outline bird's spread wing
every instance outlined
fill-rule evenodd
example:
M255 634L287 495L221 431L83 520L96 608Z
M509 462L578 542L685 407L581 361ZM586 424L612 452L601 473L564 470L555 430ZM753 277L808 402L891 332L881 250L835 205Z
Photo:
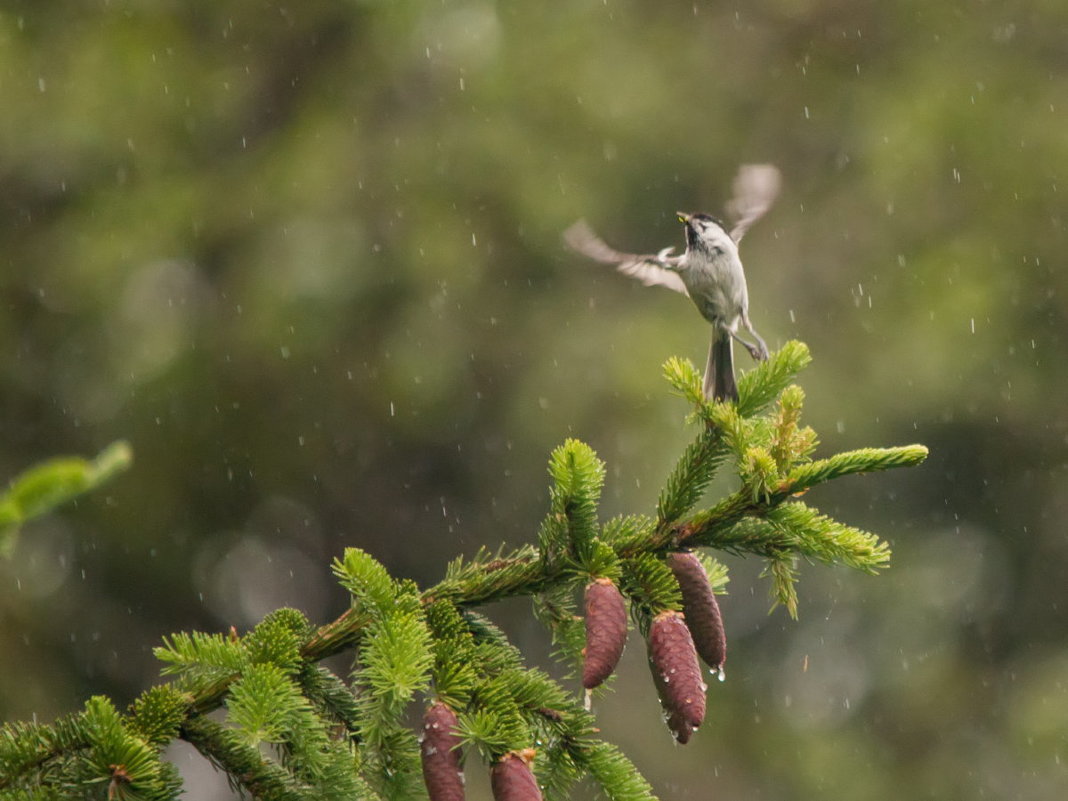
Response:
M733 184L733 196L727 207L728 216L734 225L729 235L738 243L752 224L766 213L779 193L781 185L781 175L778 169L772 165L742 165Z
M584 220L579 220L564 232L563 237L567 245L577 252L598 262L614 265L617 271L637 279L647 286L663 286L688 296L688 292L680 275L671 269L679 264L681 257L670 255L671 248L666 248L657 254L645 255L622 253L613 249L597 236Z

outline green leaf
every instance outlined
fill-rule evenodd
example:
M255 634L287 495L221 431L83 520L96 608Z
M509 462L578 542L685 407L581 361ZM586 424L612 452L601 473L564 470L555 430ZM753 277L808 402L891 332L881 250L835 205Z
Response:
M108 446L93 460L76 457L60 457L35 465L12 479L9 489L0 499L0 555L8 555L13 547L21 524L45 514L58 506L99 487L132 464L132 450L127 442L117 441Z

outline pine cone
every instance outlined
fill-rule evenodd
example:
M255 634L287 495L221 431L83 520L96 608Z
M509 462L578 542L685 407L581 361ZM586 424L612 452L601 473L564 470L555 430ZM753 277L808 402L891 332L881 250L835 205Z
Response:
M495 801L542 801L542 795L530 766L535 754L534 749L522 749L524 750L510 752L501 758L491 769L491 789Z
M458 725L455 713L446 705L439 701L428 708L424 716L424 726L421 741L421 754L423 774L430 801L464 801L464 779L460 763L461 753L458 747L461 741L457 731Z
M681 613L669 609L655 616L651 624L648 641L649 662L670 730L678 742L685 744L703 721L706 709L705 700L706 686L701 679L701 670L692 638Z
M624 597L609 578L598 578L587 586L585 592L585 619L586 641L582 681L584 689L591 689L601 684L613 673L623 651L627 636L627 615Z
M685 551L672 553L667 557L667 564L674 574L681 590L685 619L698 653L708 666L719 673L721 680L726 656L726 638L720 609L705 569L699 558L692 552Z

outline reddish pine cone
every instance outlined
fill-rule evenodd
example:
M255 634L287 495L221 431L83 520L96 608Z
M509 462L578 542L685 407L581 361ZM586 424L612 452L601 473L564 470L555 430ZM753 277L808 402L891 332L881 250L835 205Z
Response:
M681 590L685 619L698 653L708 666L719 673L722 678L726 654L726 637L720 610L705 569L699 558L693 552L675 552L668 556L666 562L675 575Z
M613 673L625 646L627 635L627 615L624 597L609 578L598 578L587 586L585 592L585 618L586 646L584 650L583 685L584 689L591 689L601 684Z
M706 685L702 681L701 670L692 638L681 613L669 609L655 616L651 624L648 641L649 662L670 730L679 743L685 744L703 721L706 709L705 700Z
M491 769L491 786L493 798L497 801L542 801L542 794L529 765L535 754L534 749L524 749L517 752L510 752L501 758Z
M464 801L464 779L460 763L461 752L458 747L461 741L458 732L457 718L453 711L441 701L428 708L424 716L423 735L421 741L421 754L423 774L430 801Z

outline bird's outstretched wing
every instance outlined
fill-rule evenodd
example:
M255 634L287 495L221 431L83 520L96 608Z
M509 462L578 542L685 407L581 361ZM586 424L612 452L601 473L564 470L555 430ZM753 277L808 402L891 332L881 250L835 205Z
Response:
M647 286L663 286L688 296L688 292L680 275L671 269L680 263L682 257L670 255L673 248L666 248L657 254L644 255L623 253L613 249L597 236L584 220L579 220L567 229L562 236L569 247L581 254L601 263L614 265L617 271L637 279Z
M727 207L727 214L733 225L730 236L738 243L752 224L766 213L778 195L781 187L781 173L774 165L742 165L733 184L733 196Z

